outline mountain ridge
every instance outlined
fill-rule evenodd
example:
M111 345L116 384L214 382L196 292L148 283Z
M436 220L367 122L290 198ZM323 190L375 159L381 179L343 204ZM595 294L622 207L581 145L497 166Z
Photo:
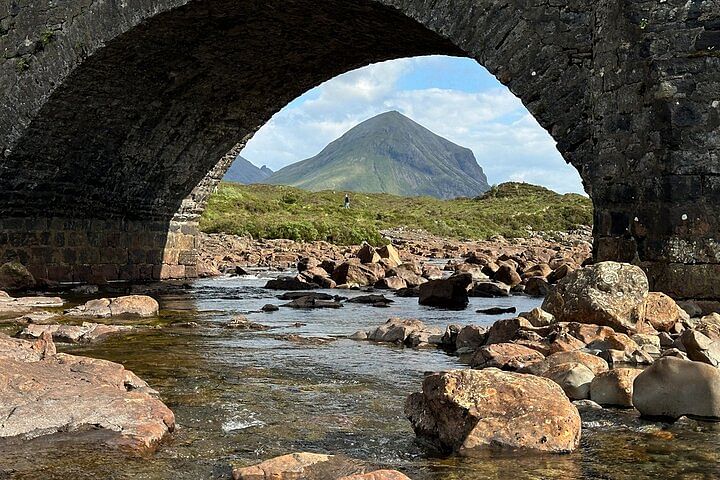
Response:
M244 184L248 184L261 183L273 174L274 172L266 166L258 167L243 157L239 155L233 162L223 178L223 180Z
M471 150L451 142L396 111L389 111L363 121L329 144L315 156L287 166L266 179L265 183L290 185L312 191L333 190L374 193L387 193L406 196L428 196L445 199L460 197L472 197L482 194L490 188L483 170L477 163Z

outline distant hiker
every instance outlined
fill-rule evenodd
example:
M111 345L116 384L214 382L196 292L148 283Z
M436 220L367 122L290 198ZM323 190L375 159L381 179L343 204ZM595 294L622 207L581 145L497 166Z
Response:
M346 192L344 199L344 207L345 209L349 209L350 207L350 201L349 196Z

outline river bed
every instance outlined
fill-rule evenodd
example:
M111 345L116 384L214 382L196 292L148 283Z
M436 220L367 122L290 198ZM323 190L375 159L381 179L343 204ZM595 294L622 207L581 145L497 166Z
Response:
M459 359L434 349L412 349L343 339L357 330L368 330L395 316L418 319L443 329L448 324L490 324L503 316L483 316L474 310L494 306L515 306L520 312L539 305L539 300L524 296L496 299L473 298L466 311L448 311L418 306L416 298L396 298L390 309L350 303L339 309L299 310L284 308L272 313L258 312L265 303L282 304L275 292L260 288L267 279L251 277L222 277L196 281L184 292L159 296L162 323L197 322L197 328L172 327L140 329L131 334L116 336L96 345L59 346L62 351L120 362L149 383L176 415L177 429L155 454L140 459L100 445L101 432L78 432L24 440L0 440L0 478L35 479L230 479L231 465L247 465L295 451L342 454L403 471L415 480L546 479L625 479L658 478L705 479L720 478L720 429L714 424L684 420L674 425L639 420L635 411L609 410L583 412L582 448L570 455L491 454L476 458L442 457L417 442L403 411L403 402L409 393L420 390L424 372L466 367ZM264 331L240 331L222 327L237 314L244 314L252 321L275 328ZM326 293L354 296L363 293L334 290Z

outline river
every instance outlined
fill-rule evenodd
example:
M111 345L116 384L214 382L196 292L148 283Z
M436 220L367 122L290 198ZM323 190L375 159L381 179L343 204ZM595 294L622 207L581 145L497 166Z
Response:
M62 351L112 360L124 364L155 388L176 416L178 428L153 456L136 458L100 445L102 432L83 432L0 442L0 478L35 479L229 479L232 465L247 465L295 451L342 454L403 471L416 480L541 479L630 479L653 478L707 479L720 477L720 430L713 424L684 420L672 425L640 420L635 411L609 410L583 412L583 435L580 449L569 455L492 454L474 458L441 457L417 442L402 410L407 394L419 390L424 372L466 367L459 359L434 349L413 349L348 340L342 337L377 326L393 316L416 318L435 326L472 323L488 325L498 318L474 313L476 309L491 306L516 306L520 312L539 305L539 300L521 296L499 299L472 298L468 309L460 312L419 307L416 298L397 298L389 309L349 303L340 309L294 310L285 308L273 313L257 312L266 303L281 304L273 292L261 288L266 279L250 277L223 277L196 281L186 291L159 296L162 328L141 328L128 335L118 335L96 345L59 346ZM274 328L264 331L241 331L222 327L237 314L245 314L251 320ZM173 322L197 322L197 328L167 326ZM328 293L355 296L361 292L329 291Z

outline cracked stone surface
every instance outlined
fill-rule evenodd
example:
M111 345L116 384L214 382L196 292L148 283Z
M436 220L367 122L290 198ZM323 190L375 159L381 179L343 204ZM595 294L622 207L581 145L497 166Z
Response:
M34 342L11 338L0 334L0 437L24 436L29 438L91 427L117 432L107 441L112 445L140 452L152 451L164 436L175 428L174 414L157 398L157 393L142 380L119 364L103 360L57 353L49 332L45 332L42 337Z

